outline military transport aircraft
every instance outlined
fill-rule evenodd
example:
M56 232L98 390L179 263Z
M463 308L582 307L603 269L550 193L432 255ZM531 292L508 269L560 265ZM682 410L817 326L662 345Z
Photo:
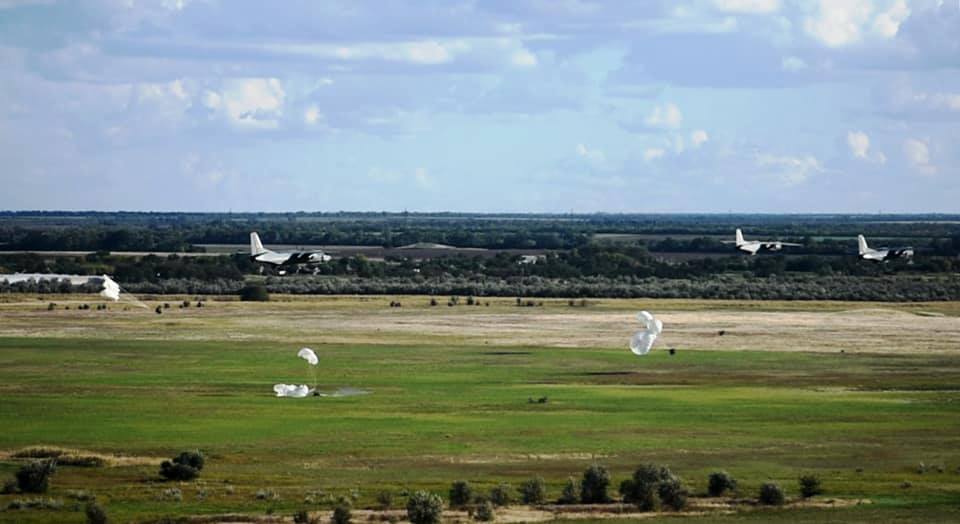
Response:
M737 228L735 232L735 241L723 241L723 243L735 243L736 247L742 251L754 255L762 249L770 251L780 251L783 246L801 246L801 244L792 243L777 241L759 241L757 240L745 241L742 234L741 229Z
M914 249L911 247L907 247L887 248L889 247L873 248L869 247L865 238L863 235L858 235L858 243L859 259L881 262L897 259L906 259L910 260L914 255Z
M251 232L250 237L250 257L252 261L265 265L277 268L280 275L286 274L286 270L280 268L286 268L291 267L298 270L300 266L309 265L330 261L331 257L321 251L303 252L275 252L264 248L257 232Z

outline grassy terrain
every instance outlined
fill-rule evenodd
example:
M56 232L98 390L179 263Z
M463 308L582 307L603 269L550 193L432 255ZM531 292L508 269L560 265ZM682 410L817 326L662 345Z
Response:
M0 308L0 449L9 452L31 445L54 445L128 457L119 465L97 468L61 467L52 480L51 497L64 499L68 508L59 512L35 510L0 511L0 521L83 521L82 512L71 511L67 490L91 490L119 522L173 515L237 512L290 514L295 508L326 508L325 499L357 491L359 506L372 506L378 491L428 488L445 494L451 481L464 478L483 488L504 480L515 484L535 474L547 478L550 497L558 497L562 483L594 460L612 469L616 484L641 462L667 463L697 492L705 491L708 472L724 468L739 479L741 495L753 496L761 483L774 478L796 497L796 477L805 471L820 474L829 497L870 499L871 504L831 509L789 509L696 517L705 522L770 520L819 521L957 520L960 488L960 353L926 353L920 347L896 353L838 352L704 350L693 345L671 356L660 348L642 359L610 345L483 345L467 336L425 335L426 343L397 342L390 330L378 331L377 321L390 297L302 300L265 304L213 304L202 310L164 313L112 311L110 318L74 311L47 312L24 296ZM271 392L273 383L313 381L304 363L294 356L301 344L318 348L320 390L354 387L370 391L368 395L339 398L276 399ZM745 319L765 311L844 311L844 303L733 303L658 301L656 311L741 312ZM161 483L155 463L182 449L202 449L209 458L199 483ZM311 318L332 316L334 322L369 318L369 336L361 343L327 343L334 333L311 330ZM465 308L410 308L419 298L405 297L405 315L439 323L455 321ZM943 321L956 323L957 304L942 303L937 311L923 305L883 305L890 310L947 315ZM469 311L471 315L528 315L502 300ZM581 311L631 311L647 302L607 300ZM302 331L281 333L275 326L278 317L304 318ZM237 319L260 337L227 338ZM162 500L163 489L180 486L183 501ZM0 461L0 476L9 477L20 461ZM51 337L34 330L21 337L25 325L51 326ZM570 314L570 308L558 301L539 310ZM254 494L261 489L278 493L278 500L258 500ZM97 317L101 330L81 329ZM2 495L2 507L21 495ZM933 466L924 474L916 472L921 462ZM546 404L527 402L546 395Z

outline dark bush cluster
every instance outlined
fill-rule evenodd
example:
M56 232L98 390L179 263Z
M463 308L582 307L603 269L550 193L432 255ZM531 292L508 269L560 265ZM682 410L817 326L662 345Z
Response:
M542 504L546 502L546 485L544 479L538 476L523 482L520 487L521 499L523 503L534 505Z
M727 492L736 491L737 483L735 479L725 471L718 471L710 474L708 481L708 492L710 496L718 497Z
M187 481L195 479L203 468L205 463L204 457L201 452L197 451L186 451L182 452L170 461L163 461L161 464L160 475L169 480L183 481Z
M406 508L408 520L413 524L436 524L440 522L443 510L443 502L441 497L435 494L424 491L415 491L408 499Z
M601 465L593 464L584 471L582 479L580 483L580 502L586 504L594 504L611 502L607 491L610 484L610 476L606 469Z
M15 475L18 489L22 492L27 493L44 493L48 490L49 484L49 478L55 473L57 464L56 459L47 459L41 460L33 461L20 467Z
M471 503L473 499L473 491L468 481L462 480L458 480L452 484L449 494L449 498L451 506L456 507L462 507Z
M678 511L686 506L688 493L681 480L666 467L662 467L652 464L645 464L636 469L631 478L622 482L620 486L620 492L625 502L634 504L643 511L652 511L662 505Z
M809 498L817 495L822 494L822 490L820 478L816 475L812 474L806 474L800 476L798 480L801 496L805 498Z
M783 489L777 484L773 482L767 482L762 485L759 492L758 498L761 503L765 505L774 505L779 506L784 504L786 499Z

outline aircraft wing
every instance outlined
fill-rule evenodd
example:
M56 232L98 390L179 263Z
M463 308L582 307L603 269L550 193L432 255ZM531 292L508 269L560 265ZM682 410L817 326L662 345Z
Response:
M764 247L777 246L777 245L782 246L793 246L797 247L802 246L802 244L785 242L773 241L766 241L762 243Z

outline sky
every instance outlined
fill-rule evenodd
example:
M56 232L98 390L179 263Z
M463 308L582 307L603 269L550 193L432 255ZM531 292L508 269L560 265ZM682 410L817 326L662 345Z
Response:
M832 213L960 212L960 0L341 0L66 0L0 0L0 210L357 211Z

